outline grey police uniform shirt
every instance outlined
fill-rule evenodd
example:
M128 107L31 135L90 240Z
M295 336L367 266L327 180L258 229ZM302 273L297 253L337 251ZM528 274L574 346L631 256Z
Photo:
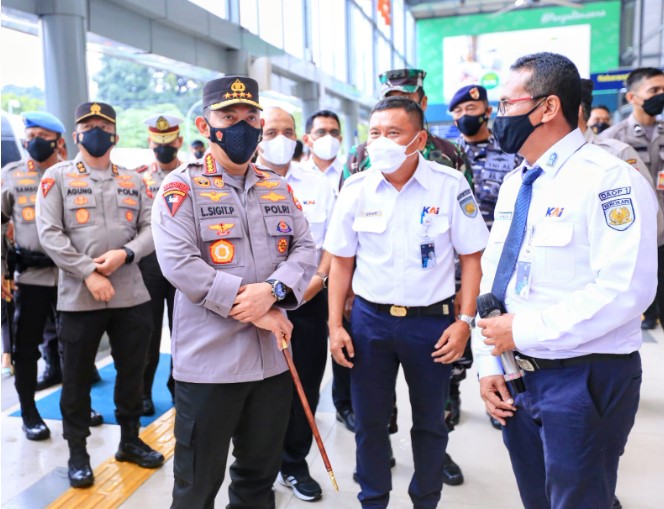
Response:
M61 270L58 288L58 311L86 311L134 306L147 302L150 298L136 262L154 249L150 224L150 201L146 198L141 177L136 173L112 164L105 170L94 169L86 166L79 154L76 159L58 164L48 169L42 179L37 197L37 224L43 248ZM135 255L134 262L120 266L109 278L116 294L108 303L95 300L85 284L84 279L96 270L93 259L112 249L121 249L128 247Z
M464 152L469 160L473 175L474 193L479 209L486 224L490 229L494 220L494 211L500 187L505 177L509 173L521 163L523 158L516 154L507 154L500 149L492 134L487 141L475 143L467 142L461 135L456 142Z
M163 181L170 172L162 171L159 167L156 162L152 162L149 166L144 166L136 169L136 173L140 175L144 184L146 193L149 198L152 199L156 196Z
M46 254L40 243L36 221L36 202L40 179L44 173L33 160L28 159L10 163L2 169L2 186L1 197L2 223L6 224L9 220L13 221L15 244L21 248ZM51 287L58 285L58 267L31 267L15 274L15 282L22 284Z
M300 205L285 180L266 168L250 166L242 190L226 174L209 152L203 159L183 165L166 177L155 199L152 211L152 224L157 255L163 274L176 288L172 335L173 375L177 381L197 383L229 383L255 381L277 375L289 369L272 333L228 316L240 286L276 278L292 290L278 306L284 309L296 309L316 269L316 248Z
M615 138L629 145L635 149L643 162L645 163L649 170L656 187L658 182L658 172L664 170L664 121L657 121L654 126L652 138L650 140L647 134L646 127L637 121L632 114L630 116L613 126L602 132L599 136L600 139ZM657 195L661 195L664 191L659 190Z
M583 133L587 142L598 146L634 167L648 182L656 196L658 202L657 225L658 246L664 245L664 193L658 193L648 168L633 147L615 138L601 138L594 134L590 127Z

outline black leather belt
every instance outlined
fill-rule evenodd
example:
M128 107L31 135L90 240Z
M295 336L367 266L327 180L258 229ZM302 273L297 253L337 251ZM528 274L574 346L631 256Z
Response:
M428 306L416 307L401 306L397 305L372 303L361 297L356 296L369 306L379 312L389 314L396 317L419 316L453 316L454 312L454 296L442 301Z
M543 369L552 369L568 367L592 362L614 360L631 358L636 352L628 354L592 354L564 359L541 359L528 356L518 352L514 352L516 362L522 370L531 372Z

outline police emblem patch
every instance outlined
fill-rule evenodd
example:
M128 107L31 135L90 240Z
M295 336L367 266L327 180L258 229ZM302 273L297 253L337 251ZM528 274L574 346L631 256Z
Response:
M260 187L262 187L270 189L278 186L280 182L276 181L266 180L268 181L260 181L256 182L255 186Z
M292 228L283 220L281 220L277 225L277 231L281 233L290 233L292 232Z
M118 181L118 185L123 188L129 189L135 187L135 184L132 182L122 181Z
M41 181L41 186L42 192L44 197L46 197L48 193L56 181L52 178L43 178Z
M79 180L75 180L70 182L69 181L69 186L77 188L86 187L88 186L88 183L85 181Z
M18 184L23 186L32 185L36 183L37 182L33 179L27 178L23 179L18 180Z
M288 249L288 240L284 238L282 238L278 240L277 245L277 249L280 254L284 254Z
M163 197L171 215L173 217L188 195L190 187L185 184L180 182L169 182L164 187Z
M89 201L87 197L81 196L79 196L74 199L74 204L80 206L86 205L88 202Z
M209 187L210 185L210 181L208 178L202 177L194 177L194 182L200 186L203 187Z
M133 206L138 205L138 201L128 197L122 200L124 204L131 206Z
M78 224L85 224L89 222L89 218L90 216L88 210L82 208L77 210L75 214L76 220Z
M19 196L17 200L17 203L20 205L24 205L28 203L28 197L26 196Z
M224 177L217 177L213 178L213 184L218 188L223 188L225 185L223 178Z
M236 225L232 223L219 223L221 224L212 225L208 226L208 228L216 232L218 236L225 236L229 234L234 227Z
M128 222L132 222L134 218L134 213L131 211L126 211L125 214L125 216Z
M477 206L473 197L471 193L459 201L459 204L463 213L468 217L472 218L477 215Z
M624 231L632 225L635 219L635 214L631 198L624 198L610 201L602 204L602 208L604 213L606 222L609 227L618 231Z
M209 250L212 261L216 264L227 264L233 261L234 255L234 245L230 242L226 240L219 240L211 244Z
M261 199L270 201L275 202L282 201L286 199L286 197L282 195L278 194L274 192L271 192L268 194L261 195Z
M210 192L202 192L198 194L202 197L207 197L216 202L220 200L222 197L230 195L228 194L230 193L222 192L208 191Z
M35 219L35 209L32 207L26 207L22 209L22 217L24 221L34 221Z

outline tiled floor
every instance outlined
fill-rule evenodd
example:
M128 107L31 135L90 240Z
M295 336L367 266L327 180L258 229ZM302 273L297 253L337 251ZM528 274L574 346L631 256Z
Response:
M475 373L471 372L462 386L462 422L450 436L449 452L464 471L465 483L457 487L445 487L439 507L447 509L516 509L521 507L514 479L500 433L491 428L480 401ZM625 509L659 509L664 507L664 393L664 331L657 329L646 334L643 349L644 379L639 413L620 467L617 493ZM23 436L20 419L8 415L17 408L12 379L2 381L1 500L2 508L37 509L54 500L67 487L66 472L67 447L61 436L61 421L47 421L52 433L52 439L41 443L29 442ZM334 492L315 445L309 457L311 472L324 488L324 496L319 502L309 503L297 500L287 488L276 485L277 509L317 507L340 509L358 507L357 486L352 479L354 463L354 436L336 421L330 393L330 372L329 367L323 382L323 394L316 418L339 484L340 492ZM412 472L409 432L410 419L405 382L401 378L398 384L399 432L392 437L397 465L393 471L393 487L390 508L412 508L406 491ZM172 486L172 460L162 467L120 507L128 509L164 508L169 506ZM105 425L93 430L88 442L93 467L114 454L119 437L118 426ZM216 507L223 508L227 502L227 482L216 499Z

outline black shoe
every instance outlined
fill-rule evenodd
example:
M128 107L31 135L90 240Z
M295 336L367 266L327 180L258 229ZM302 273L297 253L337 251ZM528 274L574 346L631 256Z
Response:
M622 509L622 505L616 496L614 495L613 501L612 504L611 509Z
M657 319L648 317L642 320L641 325L641 329L646 330L648 330L655 329L657 325Z
M448 485L453 486L461 485L464 481L463 475L461 470L459 466L454 462L447 452L445 455L445 460L443 468L443 482Z
M93 409L91 409L90 416L90 425L91 427L95 427L99 426L103 424L103 416L99 413Z
M132 437L121 440L118 450L115 456L117 461L134 463L144 468L156 468L161 466L164 462L164 456L144 443L139 437Z
M279 483L292 489L295 496L304 501L314 501L320 499L322 496L322 490L318 482L313 479L308 473L296 475L291 475L280 472L278 476Z
M68 476L71 487L78 488L84 488L92 486L94 482L94 475L90 465L89 458L71 458L68 463Z
M145 398L143 399L142 408L142 415L145 416L151 416L155 414L155 410L153 402L151 398Z
M36 386L36 391L40 391L54 386L62 383L62 373L58 370L46 369L42 375L38 380Z
M350 432L355 433L355 417L354 412L350 409L337 410L336 417L337 421L342 422L346 425L345 426Z
M47 440L50 436L50 430L38 413L34 415L30 415L23 418L23 423L22 428L28 440L35 441Z
M460 398L450 398L447 402L446 408L447 416L445 419L448 428L452 429L459 424L460 418Z
M500 422L492 416L489 414L487 414L489 418L491 426L495 429L497 430L501 430L502 428L502 426Z

